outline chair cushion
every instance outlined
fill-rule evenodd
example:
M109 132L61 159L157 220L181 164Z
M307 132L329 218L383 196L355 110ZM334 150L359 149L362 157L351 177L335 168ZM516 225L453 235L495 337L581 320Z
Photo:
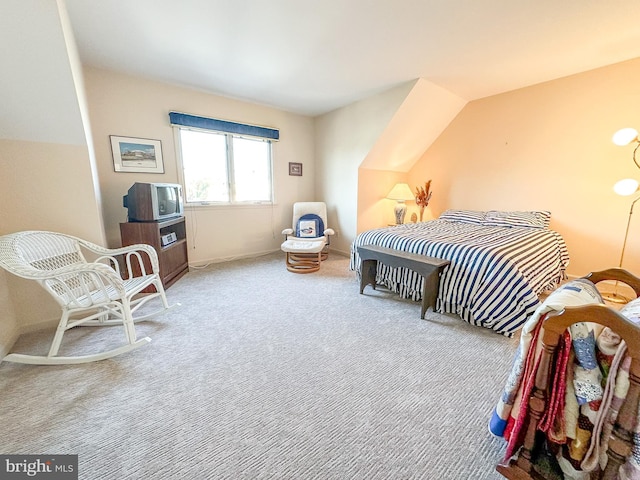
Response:
M302 239L289 239L281 244L281 250L285 252L294 253L317 253L321 252L325 248L326 242L323 237L316 240L312 239L308 240Z
M322 218L315 214L307 214L300 217L296 225L296 237L301 238L316 238L324 235L324 226Z

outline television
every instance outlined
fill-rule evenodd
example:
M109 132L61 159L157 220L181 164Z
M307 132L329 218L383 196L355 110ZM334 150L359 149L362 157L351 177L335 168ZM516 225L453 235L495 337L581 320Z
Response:
M155 222L181 216L183 215L182 186L178 184L162 183L142 183L136 182L129 189L127 193L123 198L123 206L128 209L128 222Z

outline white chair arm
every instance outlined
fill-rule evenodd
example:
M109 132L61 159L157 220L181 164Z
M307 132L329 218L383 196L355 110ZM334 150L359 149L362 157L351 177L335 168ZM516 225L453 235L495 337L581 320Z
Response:
M79 243L88 250L101 255L101 257L95 260L95 263L110 261L112 266L119 272L119 265L115 257L122 254L125 258L129 272L129 278L133 275L130 264L131 257L137 257L141 261L140 253L143 252L148 255L153 273L159 274L159 262L156 250L151 246L147 244L136 244L113 249L102 247L82 239L78 239Z
M325 236L330 235L334 235L335 233L335 232L332 228L328 228L324 230L324 234Z
M51 270L46 270L30 269L28 278L40 281L51 279L64 278L84 274L96 274L107 279L109 283L122 284L122 278L120 278L115 270L107 265L100 263L78 263Z
M293 234L293 229L291 228L287 228L282 231L282 235L289 235Z
M118 248L106 248L84 240L78 239L81 245L97 254L113 256L140 250L145 251L149 256L157 258L157 253L153 247L147 244L135 244Z

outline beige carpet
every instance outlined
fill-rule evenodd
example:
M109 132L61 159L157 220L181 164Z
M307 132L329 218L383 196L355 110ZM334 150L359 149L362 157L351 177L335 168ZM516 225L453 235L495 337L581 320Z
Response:
M191 272L168 290L169 301L183 304L156 320L138 324L139 334L153 338L149 345L110 360L79 366L34 366L0 363L0 454L79 454L80 479L500 479L494 468L504 450L504 441L490 437L486 424L509 369L516 342L453 317L427 313L427 320L420 320L420 305L367 287L363 296L345 257L331 255L317 274L297 275L286 271L281 253L250 260L239 260ZM101 342L117 342L124 336L118 327L74 329L62 345L93 347ZM46 353L51 331L22 337L13 351Z

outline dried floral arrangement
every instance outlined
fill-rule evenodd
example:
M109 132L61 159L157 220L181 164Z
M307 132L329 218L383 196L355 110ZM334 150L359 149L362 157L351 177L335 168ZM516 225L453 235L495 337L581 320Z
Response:
M426 207L431 197L432 193L430 190L431 180L425 182L425 187L416 187L416 195L415 200L417 205L421 207Z
M427 206L431 197L432 193L430 190L431 180L428 180L425 184L424 188L422 187L416 187L416 194L415 199L416 203L420 208L420 221L422 221L423 216L425 207Z

